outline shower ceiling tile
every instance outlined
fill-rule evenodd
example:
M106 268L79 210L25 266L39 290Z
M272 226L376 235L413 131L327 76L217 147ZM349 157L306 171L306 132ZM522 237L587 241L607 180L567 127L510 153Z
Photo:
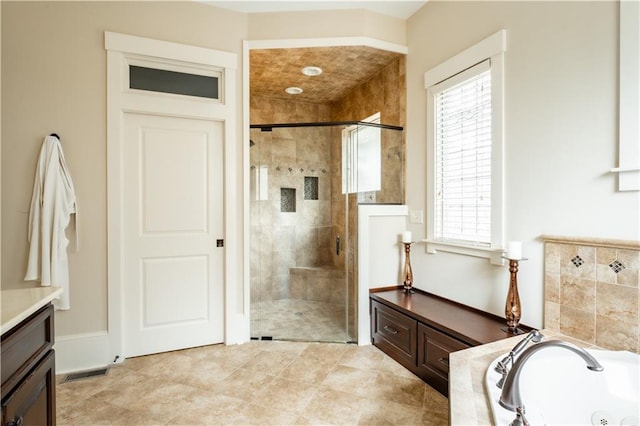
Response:
M339 100L352 89L368 80L387 65L403 55L364 46L347 46L341 47L297 48L287 49L255 49L250 51L250 92L252 97L257 96L285 99L294 98L298 101L314 103L329 103ZM304 66L317 66L323 69L322 74L312 77L303 75L301 71ZM304 91L302 94L293 96L284 92L285 88L291 86L301 87Z

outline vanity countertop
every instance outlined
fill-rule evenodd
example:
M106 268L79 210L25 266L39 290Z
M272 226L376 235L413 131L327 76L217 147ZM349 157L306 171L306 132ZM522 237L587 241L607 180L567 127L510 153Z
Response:
M509 352L525 335L521 335L455 352L450 354L449 389L450 425L488 425L493 424L491 411L484 387L484 377L489 364L498 357ZM569 341L583 347L593 347L593 346L563 335L556 331L543 329L541 331L547 339L553 338Z
M59 297L63 290L61 287L43 287L19 289L7 290L0 291L1 305L1 334L5 333L42 307L49 303L54 299Z

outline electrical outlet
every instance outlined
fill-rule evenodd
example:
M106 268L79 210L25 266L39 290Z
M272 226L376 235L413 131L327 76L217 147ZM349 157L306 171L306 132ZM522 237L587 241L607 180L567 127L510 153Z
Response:
M415 224L422 224L423 222L423 211L421 210L411 210L409 213L409 222Z

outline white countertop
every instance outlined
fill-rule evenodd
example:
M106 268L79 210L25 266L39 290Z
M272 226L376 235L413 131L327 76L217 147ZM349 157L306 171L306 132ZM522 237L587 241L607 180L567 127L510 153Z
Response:
M9 330L54 299L59 297L63 290L59 287L39 287L35 288L31 288L8 290L4 290L0 291L1 305L1 325L0 329L2 334Z
M450 413L449 417L451 425L493 425L491 410L484 387L484 376L489 364L498 357L509 352L525 335L522 335L455 352L450 354L449 386L449 403ZM593 346L563 335L556 331L543 329L541 332L548 338L557 338L571 342L583 347L591 347Z

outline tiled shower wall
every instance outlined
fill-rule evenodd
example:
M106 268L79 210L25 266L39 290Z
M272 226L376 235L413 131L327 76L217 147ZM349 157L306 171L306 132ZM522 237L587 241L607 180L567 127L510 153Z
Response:
M607 349L640 352L640 286L640 242L632 241L585 239L576 239L560 237L542 237L545 241L545 328L559 331L564 334Z
M285 299L291 297L289 280L290 268L297 266L312 266L331 265L331 168L329 128L277 128L270 132L262 132L258 129L251 129L251 138L255 145L250 149L251 203L251 301L257 301ZM257 124L299 122L321 122L329 120L329 109L327 105L288 101L261 97L251 97L251 122ZM257 200L255 180L259 167L266 167L268 184L266 198ZM305 181L307 177L317 178L317 193L312 200L305 198ZM282 206L283 189L294 195L293 205Z

